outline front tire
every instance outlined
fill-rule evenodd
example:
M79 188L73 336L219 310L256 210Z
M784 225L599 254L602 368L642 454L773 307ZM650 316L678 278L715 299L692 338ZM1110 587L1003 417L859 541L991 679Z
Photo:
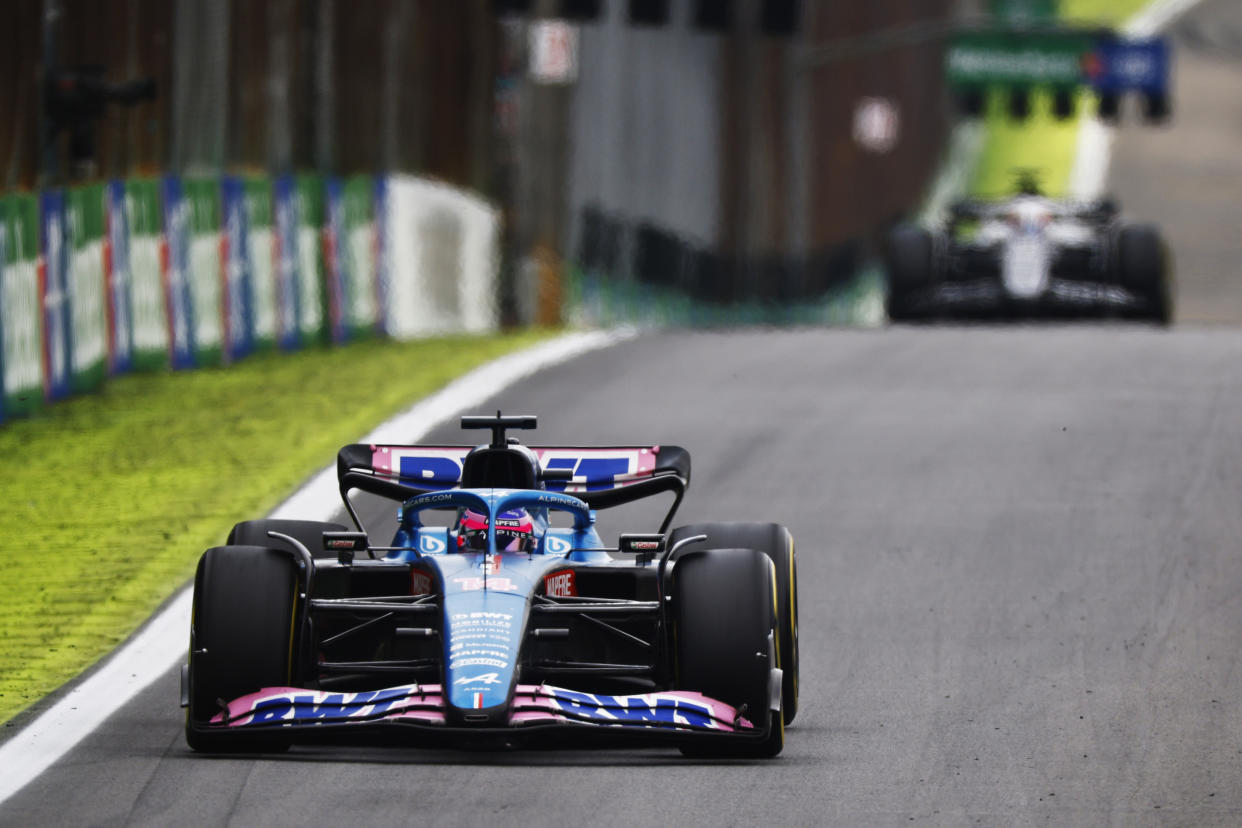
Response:
M773 523L695 523L675 529L668 539L669 547L674 546L680 539L705 534L708 538L696 548L737 548L754 549L764 552L774 563L777 592L778 648L777 664L783 671L782 701L783 721L787 725L793 722L798 710L799 675L797 579L793 537L786 527Z
M765 758L776 756L783 749L784 725L780 711L771 709L770 685L775 643L775 581L772 560L756 549L713 549L686 553L678 558L673 571L673 655L678 689L696 691L736 707L750 721L767 732L761 740L740 741L735 738L701 737L680 746L683 754L694 757L732 757Z
M1169 325L1172 315L1172 306L1168 273L1167 248L1156 227L1149 225L1128 225L1121 228L1117 240L1117 264L1119 281L1126 288L1147 301L1147 317L1161 324Z
M896 228L889 234L886 245L885 258L888 280L888 293L886 301L886 311L891 321L912 321L918 316L914 299L915 294L929 287L933 280L933 236L927 229L912 225L904 225Z
M195 581L189 660L189 702L186 725L186 742L194 751L225 752L283 751L289 747L289 740L281 735L231 731L227 728L206 732L201 729L221 710L221 704L265 687L290 686L293 678L299 583L292 556L280 550L255 546L225 546L208 549L200 559Z

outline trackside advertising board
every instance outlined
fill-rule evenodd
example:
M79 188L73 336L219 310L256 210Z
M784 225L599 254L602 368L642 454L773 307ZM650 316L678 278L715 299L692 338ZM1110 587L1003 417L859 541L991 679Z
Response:
M358 176L345 179L329 178L325 184L326 214L324 247L332 338L334 342L341 343L372 335L376 330L377 294L374 263L373 182L369 176Z
M300 175L295 178L294 196L297 232L297 299L298 327L303 345L327 342L328 330L328 294L324 286L325 278L325 183L321 177L313 175Z
M48 400L60 400L71 392L71 329L68 288L68 264L65 199L64 191L53 190L40 194L40 213L42 264L40 272L40 294L44 339L44 386Z
M132 178L35 193L0 196L0 421L31 412L46 401L96 389L112 374L226 364L261 350L286 350L382 335L400 339L460 332L481 333L497 329L498 210L481 198L440 183L404 176L356 176L342 179L300 174L272 179L262 176Z
M107 327L108 367L111 374L125 373L132 369L133 338L132 307L132 281L129 250L130 231L129 212L125 203L124 181L114 180L105 185L103 266L104 272Z
M161 250L161 269L170 335L170 366L175 369L191 369L195 363L193 344L193 309L189 270L190 215L188 205L184 197L181 180L173 176L162 180L161 197L164 226L164 235Z
M251 305L250 311L252 349L262 351L271 350L281 336L282 327L289 324L288 316L280 310L288 289L277 280L278 264L276 260L277 248L273 222L272 184L269 179L257 177L240 178L244 210L243 222L244 232L240 240L249 278ZM233 246L230 240L230 260L233 255ZM229 219L230 239L233 224Z
M1166 90L1170 69L1169 46L1163 38L1128 40L1113 38L1102 38L1097 42L1093 51L1084 61L1084 69L1087 79L1095 90L1102 93L1120 93L1131 90L1160 94Z
M219 364L225 355L226 326L232 318L226 317L225 296L225 275L222 270L221 243L221 209L220 184L218 180L186 178L182 183L188 222L187 253L188 280L191 303L193 360L199 366Z
M171 303L165 288L165 269L161 266L170 251L161 233L164 225L161 201L161 181L154 179L128 179L123 185L128 267L130 312L132 325L131 368L138 371L160 370L170 366L170 338ZM117 220L114 216L112 232L115 238ZM116 209L116 202L111 200L112 209ZM114 261L116 256L114 241Z
M1164 38L1126 39L1112 34L1069 29L1045 28L1031 30L1015 28L968 31L954 35L945 53L945 74L949 85L956 89L985 87L1044 87L1071 89L1086 86L1100 93L1120 93L1132 90L1160 94L1167 90L1169 74L1169 48Z
M0 344L0 374L4 393L0 398L0 419L29 414L42 404L44 395L42 318L38 247L40 218L38 197L31 194L13 194L0 199Z
M391 279L388 211L389 180L387 176L376 176L374 188L374 211L373 215L374 233L374 269L376 282L377 312L376 324L379 333L385 336L390 335L389 318L389 305L391 293L390 284Z
M495 330L499 325L498 280L500 214L493 205L477 196L439 183L405 175L393 175L386 179L381 220L383 227L383 271L387 273L385 293L387 335L401 340L452 333L482 333Z
M301 346L301 336L299 323L300 289L300 276L298 208L296 182L291 176L279 176L272 182L271 202L273 233L274 279L276 295L277 341L281 350L290 350Z
M375 180L369 176L354 176L343 181L342 206L344 223L343 258L348 262L346 288L345 322L350 340L374 335L378 329L380 299L376 268L375 195Z
M242 358L254 350L254 301L249 242L248 220L245 188L242 178L227 176L219 182L220 206L223 225L219 237L219 259L222 295L221 304L223 315L223 338L225 361L234 361Z
M70 189L66 194L67 285L69 298L71 390L76 393L98 388L106 378L108 348L104 261L104 188L101 184Z
M1013 32L997 31L968 32L955 35L945 55L946 78L951 86L994 85L1074 87L1083 80L1083 57L1090 52L1093 43L1090 36L1074 32L1039 33L1017 30Z

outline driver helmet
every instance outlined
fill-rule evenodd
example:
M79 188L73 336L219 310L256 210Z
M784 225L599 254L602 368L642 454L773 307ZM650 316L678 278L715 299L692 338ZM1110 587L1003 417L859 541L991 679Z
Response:
M532 518L526 510L520 508L501 512L496 519L496 551L527 553L532 552L534 545L534 526ZM459 519L457 536L459 552L487 552L488 516L466 508Z

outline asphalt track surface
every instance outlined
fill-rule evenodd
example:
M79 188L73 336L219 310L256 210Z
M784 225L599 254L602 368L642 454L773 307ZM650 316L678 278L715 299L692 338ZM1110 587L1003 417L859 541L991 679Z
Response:
M1180 323L1242 324L1242 292L1239 269L1240 231L1242 227L1242 62L1242 4L1234 0L1206 0L1170 28L1174 43L1172 119L1168 126L1154 129L1141 125L1136 106L1124 113L1114 146L1110 185L1128 217L1159 224L1176 257L1175 319Z
M802 636L802 708L780 759L767 762L691 762L668 750L475 753L395 749L311 747L260 760L195 756L182 743L176 676L169 673L52 769L0 807L0 824L404 824L759 824L868 823L1237 824L1242 818L1242 709L1238 701L1242 631L1242 477L1242 332L1227 330L1021 326L653 335L571 362L502 395L493 405L541 415L540 437L569 443L650 441L686 445L695 457L694 480L681 519L772 519L789 525L798 542ZM446 427L431 438L455 442L464 435Z
M539 441L573 443L654 442L684 444L694 456L694 480L678 521L757 519L787 523L797 540L802 632L802 706L780 759L764 762L697 762L667 750L473 752L311 747L259 759L197 756L183 746L176 674L170 672L34 782L0 806L0 825L370 825L897 824L1242 825L1242 416L1242 298L1236 177L1241 176L1242 84L1216 85L1242 72L1242 50L1229 51L1242 11L1224 0L1206 3L1179 25L1177 120L1162 131L1123 126L1115 143L1114 188L1131 214L1163 222L1179 261L1179 318L1174 329L1095 325L666 333L642 337L540 374L480 408L540 414ZM460 443L467 435L445 426L428 440Z

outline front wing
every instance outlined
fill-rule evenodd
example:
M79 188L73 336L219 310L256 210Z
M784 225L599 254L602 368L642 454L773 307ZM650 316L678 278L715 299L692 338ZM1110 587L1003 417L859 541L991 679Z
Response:
M1104 315L1141 316L1151 312L1150 300L1115 284L1058 278L1050 279L1047 289L1041 297L1029 300L1015 299L1009 295L997 276L966 279L960 277L911 293L907 299L911 310L921 316L948 315L1016 315L1028 317L1049 316Z
M526 729L600 729L654 735L704 734L749 736L762 735L762 731L741 715L737 709L696 692L668 691L619 696L581 692L545 685L518 685L511 702L507 729L516 732ZM287 687L267 688L232 701L203 728L204 732L225 729L271 732L277 730L295 737L300 732L348 727L362 730L374 725L400 725L468 736L483 733L481 728L448 726L443 686L410 684L374 691L339 693Z

